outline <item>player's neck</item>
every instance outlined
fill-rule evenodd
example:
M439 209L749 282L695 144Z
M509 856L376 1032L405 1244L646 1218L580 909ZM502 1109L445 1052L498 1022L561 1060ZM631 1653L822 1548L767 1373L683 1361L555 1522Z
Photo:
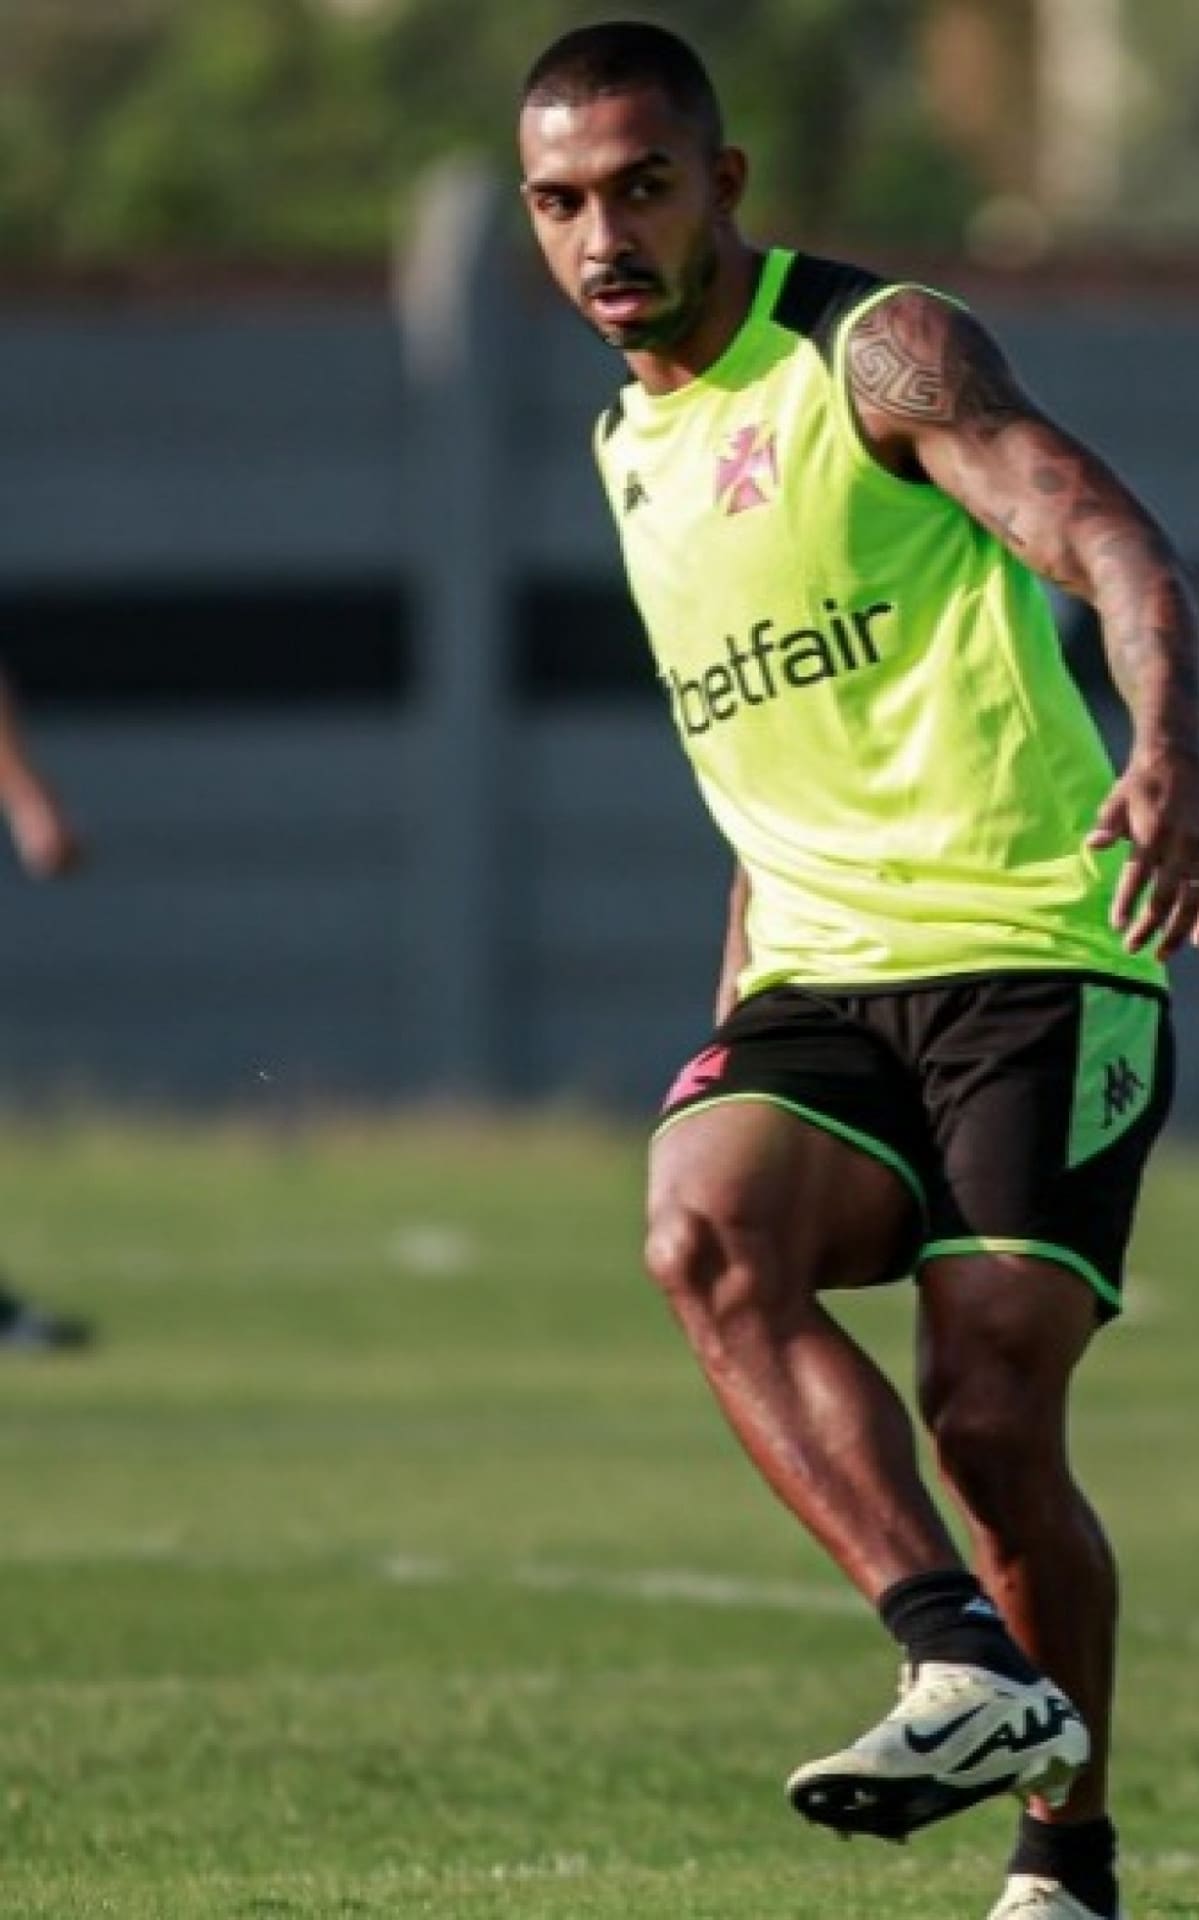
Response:
M752 305L765 257L734 233L718 255L717 269L696 325L685 338L661 352L631 352L625 358L633 375L650 393L665 394L689 384L718 360L744 323Z

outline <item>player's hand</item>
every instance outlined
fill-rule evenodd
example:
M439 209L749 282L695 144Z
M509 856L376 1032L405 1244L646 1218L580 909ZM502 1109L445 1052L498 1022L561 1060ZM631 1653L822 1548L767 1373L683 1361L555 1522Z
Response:
M1189 940L1199 946L1199 754L1183 746L1168 744L1134 751L1128 765L1101 806L1085 845L1097 851L1126 841L1130 849L1112 902L1112 925L1124 934L1124 947L1135 954L1154 942L1158 956L1166 960Z
M30 792L11 803L8 816L9 827L18 856L25 870L34 878L54 878L73 872L83 861L83 846L73 827L62 810L52 798L40 792Z

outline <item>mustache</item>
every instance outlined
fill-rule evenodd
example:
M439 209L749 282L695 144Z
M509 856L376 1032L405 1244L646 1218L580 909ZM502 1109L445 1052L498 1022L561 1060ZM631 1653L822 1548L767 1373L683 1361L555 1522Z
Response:
M583 296L588 299L598 294L613 292L640 291L657 291L660 284L656 275L649 272L632 269L613 269L599 272L584 281L582 287Z

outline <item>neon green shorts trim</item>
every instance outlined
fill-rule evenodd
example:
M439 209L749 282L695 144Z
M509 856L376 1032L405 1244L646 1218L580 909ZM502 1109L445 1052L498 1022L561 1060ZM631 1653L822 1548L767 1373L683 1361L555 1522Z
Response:
M927 1218L927 1200L923 1183L916 1169L905 1158L886 1143L870 1136L853 1127L803 1104L774 1093L744 1091L727 1093L696 1101L669 1115L654 1129L652 1137L656 1139L693 1114L729 1104L750 1102L773 1105L843 1140L889 1167L907 1187L923 1218Z
M1091 1286L1101 1301L1116 1314L1122 1309L1121 1293L1092 1263L1071 1249L1050 1242L981 1236L927 1242L920 1248L917 1258L918 1268L935 1258L976 1253L1009 1253L1034 1257L1063 1266L1077 1274Z
M1118 1313L1125 1256L1146 1159L1168 1112L1173 1084L1173 1043L1168 1002L1160 992L1112 979L1060 972L947 979L881 989L775 987L745 1000L675 1080L664 1103L661 1125L726 1100L763 1099L841 1138L894 1169L926 1221L919 1256L986 1250L1021 1252L1054 1261L1088 1280L1104 1318Z

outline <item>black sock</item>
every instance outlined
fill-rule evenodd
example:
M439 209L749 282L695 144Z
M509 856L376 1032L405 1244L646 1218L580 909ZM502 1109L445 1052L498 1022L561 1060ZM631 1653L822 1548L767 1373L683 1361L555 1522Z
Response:
M1116 1920L1119 1904L1116 1874L1117 1832L1107 1817L1077 1824L1050 1825L1025 1812L1022 1816L1017 1843L1009 1862L1009 1873L1037 1875L1058 1881L1071 1895L1103 1920Z
M883 1622L914 1666L929 1660L976 1665L1021 1683L1040 1678L1036 1670L1010 1636L998 1612L974 1576L963 1569L948 1569L903 1579L885 1591L878 1605Z

